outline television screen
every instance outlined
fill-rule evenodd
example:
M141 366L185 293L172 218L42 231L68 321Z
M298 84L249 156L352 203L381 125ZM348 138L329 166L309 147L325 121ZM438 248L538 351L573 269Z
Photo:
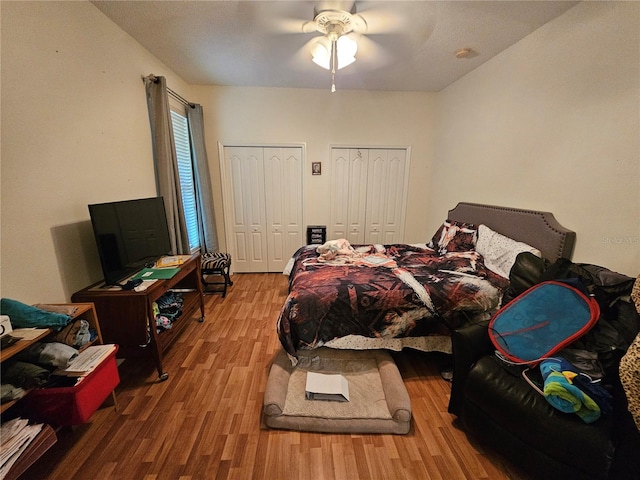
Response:
M148 198L88 205L105 281L106 285L114 285L162 256L170 253L171 249L163 198L159 197Z

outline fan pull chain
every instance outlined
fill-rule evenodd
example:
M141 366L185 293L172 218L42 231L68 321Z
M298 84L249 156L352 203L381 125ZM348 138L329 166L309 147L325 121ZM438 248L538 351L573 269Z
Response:
M333 94L336 90L335 83L335 78L337 59L337 39L331 41L331 70L332 80L331 91Z

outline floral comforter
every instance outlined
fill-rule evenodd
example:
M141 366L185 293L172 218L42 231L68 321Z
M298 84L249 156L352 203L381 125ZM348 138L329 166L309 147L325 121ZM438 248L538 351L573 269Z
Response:
M295 358L297 349L318 348L333 339L349 335L389 338L446 334L461 325L464 320L482 312L493 312L498 308L502 294L508 286L508 280L492 272L484 266L482 256L475 251L451 252L441 254L429 248L404 244L351 246L338 244L328 251L321 251L311 246L303 247L296 252L290 274L289 293L277 322L278 335L285 350Z

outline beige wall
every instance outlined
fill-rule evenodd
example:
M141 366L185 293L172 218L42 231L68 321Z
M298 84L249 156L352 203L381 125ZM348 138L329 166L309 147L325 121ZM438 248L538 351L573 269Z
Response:
M88 2L1 2L2 82L1 249L0 294L28 303L68 301L71 293L101 278L101 272L88 214L87 204L156 195L148 117L142 75L152 73L165 75L176 89L184 88L184 83Z
M304 220L307 225L329 225L329 199L328 195L331 170L329 161L331 145L382 146L411 146L411 156L405 240L409 242L425 241L427 192L425 186L429 184L429 166L433 148L435 124L434 114L436 93L376 92L341 91L331 94L328 90L259 88L197 87L192 99L203 105L207 135L206 141L216 197L216 218L222 223L222 202L220 182L220 166L217 144L243 144L252 142L270 144L302 143L306 145L306 166L304 174L305 200ZM315 161L322 161L322 176L311 175L311 163ZM220 241L224 243L224 233L220 230Z
M306 143L307 162L327 160L330 144L403 145L412 147L411 176L407 219L407 241L422 241L426 235L425 210L429 159L432 152L436 93L373 93L340 91L332 95L329 91L249 88L190 87L87 2L0 2L2 18L2 229L0 295L29 303L67 301L73 292L102 278L87 208L87 204L156 195L147 111L141 75L151 73L167 76L169 86L191 100L202 103L205 115L207 151L210 159L221 243L224 237L217 142ZM306 223L328 223L327 187L331 172L327 163L323 163L323 175L311 177L310 165L305 176Z
M246 88L190 87L87 2L0 2L2 57L2 91L0 295L29 303L67 301L72 292L100 279L101 275L86 204L155 195L148 119L141 74L165 75L171 88L204 106L207 146L215 189L219 191L218 142L306 143L307 162L323 160L323 176L305 175L306 223L329 223L326 196L330 174L327 162L330 144L405 145L412 147L409 200L405 236L408 242L423 241L458 200L469 200L555 211L560 221L578 232L577 259L601 264L635 276L640 270L638 255L638 5L580 5L441 93L358 92ZM221 199L218 194L217 218L222 221Z
M599 264L635 277L640 271L640 5L636 2L582 2L557 19L544 26L440 93L438 100L438 130L432 177L434 181L429 190L429 207L434 211L443 211L460 200L552 211L561 224L578 232L574 261ZM438 221L430 217L432 230Z

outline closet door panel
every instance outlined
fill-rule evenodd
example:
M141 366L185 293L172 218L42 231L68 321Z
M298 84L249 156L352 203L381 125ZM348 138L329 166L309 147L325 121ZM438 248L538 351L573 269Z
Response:
M226 157L228 166L230 167L233 218L232 224L235 254L234 259L237 264L236 269L241 265L246 264L249 260L249 250L248 239L250 230L248 221L246 215L248 208L243 194L244 190L242 183L243 173L243 162L244 152L240 149L228 149Z
M283 190L285 181L282 176L284 168L282 154L282 149L276 148L264 148L265 167L264 169L266 221L268 260L268 267L267 271L272 271L272 264L282 260L284 252L282 237L284 229L284 207L281 193Z
M331 224L328 239L347 238L348 218L348 208L350 170L349 149L332 149L332 166L331 170L332 174L330 197L330 211Z
M268 260L266 253L266 247L263 234L256 231L251 233L250 251L251 265L247 265L246 271L251 272L263 272Z
M348 226L347 238L351 244L360 244L365 243L365 232L367 208L367 185L368 163L368 151L359 149L350 149L350 161L349 174L350 178L349 187L348 208L347 206Z
M332 152L331 213L330 238L346 238L352 243L371 243L390 244L404 242L404 218L406 206L408 173L408 150L403 148L398 149L334 148Z
M246 263L248 260L248 251L247 236L245 232L235 232L234 236L235 244L235 249L234 260L239 263Z
M387 150L369 150L369 167L367 189L366 225L365 229L366 233L365 239L366 243L385 243L384 230L386 207L386 197L385 193L388 180L389 168L387 154Z
M302 148L265 148L265 201L266 207L268 266L267 272L281 272L291 256L303 243L302 208Z
M277 266L277 271L282 272L289 259L299 248L305 244L305 235L303 221L303 206L304 202L303 193L303 162L302 147L283 148L284 168L282 176L285 182L283 190L283 197L281 200L283 207L283 216L285 231L283 235L283 246L282 263Z
M230 171L232 187L231 195L233 216L232 223L232 237L235 241L233 262L234 270L238 272L254 272L265 271L267 264L265 226L263 150L259 148L247 147L226 147L225 154Z
M405 182L406 154L404 149L370 149L369 154L369 179L367 187L366 238L366 243L373 243L390 244L402 242L405 197Z
M382 226L383 236L385 243L398 243L403 240L404 218L406 198L406 187L405 183L406 173L406 151L402 149L387 151L387 175L384 211L384 222Z

